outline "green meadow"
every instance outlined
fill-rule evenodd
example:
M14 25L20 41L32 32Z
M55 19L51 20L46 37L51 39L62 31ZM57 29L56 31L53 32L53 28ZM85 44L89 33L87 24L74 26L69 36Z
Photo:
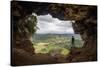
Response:
M56 55L57 54L65 56L69 54L70 52L70 50L72 46L76 48L81 48L83 45L83 41L82 41L80 36L78 35L74 35L75 37L75 43L73 46L71 43L71 39L72 35L70 34L71 35L67 34L37 34L33 36L33 45L35 49L35 53L41 53L39 54L43 53L41 54L45 53L44 54Z

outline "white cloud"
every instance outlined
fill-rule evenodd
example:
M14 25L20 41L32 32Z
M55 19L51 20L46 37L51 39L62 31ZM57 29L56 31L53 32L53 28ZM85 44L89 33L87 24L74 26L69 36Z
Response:
M43 15L37 16L38 24L37 22L37 26L40 28L36 31L36 33L47 34L45 33L50 33L55 34L53 33L58 34L74 34L74 31L73 30L71 21L62 21L56 18L54 18L49 14L47 15Z
M38 16L38 20L40 21L51 22L53 21L52 17L49 13L48 15L42 15Z

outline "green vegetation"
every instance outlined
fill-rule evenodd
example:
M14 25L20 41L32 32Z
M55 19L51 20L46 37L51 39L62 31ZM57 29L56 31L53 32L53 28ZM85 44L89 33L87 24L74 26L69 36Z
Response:
M36 16L32 15L30 15L25 17L19 21L14 22L13 24L14 32L23 33L27 33L34 34L37 28L36 26L37 22L37 20Z
M55 53L59 51L59 53L63 55L67 55L69 52L69 50L56 45L54 45L47 43L36 43L38 44L34 45L35 51L37 53L54 53L55 51Z
M36 24L37 24L37 20L36 16L32 15L28 17L26 27L30 33L35 33L36 29L37 29Z
M55 54L53 53L63 55L68 55L70 51L71 45L72 47L71 40L71 36L73 35L61 34L37 34L35 35L34 35L33 39L34 39L33 43L34 41L34 45L33 45L35 49L35 52L38 53L42 53ZM83 43L79 36L76 35L75 37L78 37L75 39L75 43L74 47L81 48L83 45Z

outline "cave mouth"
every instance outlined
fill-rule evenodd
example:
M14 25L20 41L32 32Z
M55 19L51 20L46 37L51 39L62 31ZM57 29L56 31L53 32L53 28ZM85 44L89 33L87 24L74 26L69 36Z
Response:
M72 24L73 23L74 23L76 22L72 20L68 20L66 21L60 20L57 18L52 17L50 14L43 15L39 15L39 16L34 13L31 14L34 15L37 17L37 26L36 24L37 29L35 33L34 35L33 33L32 39L31 41L33 42L33 46L35 49L35 53L38 54L48 54L52 56L54 53L54 55L57 54L65 56L69 54L72 48L82 48L83 46L83 41L80 35L81 34L75 34ZM73 37L75 41L74 40L74 44L72 44L72 37Z

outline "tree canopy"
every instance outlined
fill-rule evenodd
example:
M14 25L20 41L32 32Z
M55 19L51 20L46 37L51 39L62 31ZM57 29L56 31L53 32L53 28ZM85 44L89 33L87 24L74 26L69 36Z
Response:
M32 34L35 33L37 26L36 28L37 20L36 16L32 15L28 15L30 16L27 16L17 22L13 22L15 23L13 25L14 29L15 32L19 32L22 33L20 32L28 33Z

